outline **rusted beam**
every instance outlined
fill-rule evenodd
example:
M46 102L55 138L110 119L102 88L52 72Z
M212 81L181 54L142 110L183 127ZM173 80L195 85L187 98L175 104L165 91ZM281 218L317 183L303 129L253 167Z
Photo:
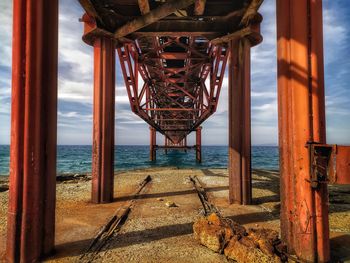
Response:
M184 32L212 32L218 34L225 34L234 30L231 24L230 26L227 21L223 20L218 20L214 21L209 19L204 21L205 20L178 20L162 19L138 30L138 31L134 33L143 32L158 32L158 36L164 35L163 32L175 32L179 33ZM184 36L191 36L189 35L181 35Z
M187 108L145 108L142 110L149 111L199 111L199 109Z
M156 161L156 129L155 129L152 127L150 127L150 161Z
M138 0L138 3L141 14L144 15L150 12L150 10L149 1L147 0Z
M160 59L158 58L166 59L170 59L168 60L174 59L179 60L188 58L189 55L187 53L181 52L182 53L178 52L163 52L158 55L160 56L156 58ZM147 57L148 60L151 57Z
M230 34L211 40L211 43L214 45L220 45L226 43L230 42L228 41L233 41L238 39L243 38L252 33L252 31L250 27L247 27L240 30Z
M227 35L216 38L210 41L214 45L221 45L229 43L229 41L237 40L243 38L248 38L250 41L251 46L254 46L262 42L263 39L261 34L260 33L260 21L259 23L252 25L250 25L242 29Z
M189 149L196 149L196 146L187 146L181 145L177 146L173 145L172 146L168 145L169 146L156 146L157 149L182 149L184 150Z
M185 8L189 6L195 2L195 0L172 0L163 4L159 7L144 15L129 22L117 29L114 33L115 38L123 37L157 21L181 9Z
M165 154L168 154L168 148L166 147L169 147L168 142L168 138L165 136L164 135L165 140L164 144L165 150Z
M107 203L113 201L114 177L114 134L115 94L115 44L113 40L105 38L96 38L94 44L94 89L93 122L93 142L92 165L92 203Z
M102 21L101 17L99 15L94 6L91 2L90 0L79 0L79 1L81 5L87 13L90 17L91 16L96 19L96 18L100 21Z
M194 11L194 15L199 16L203 15L205 10L206 0L196 0L195 3Z
M96 235L91 242L89 246L83 254L79 257L79 261L86 262L95 262L95 259L103 255L98 254L106 248L110 239L119 232L122 226L124 225L133 206L142 192L144 190L148 183L152 181L152 178L149 174L145 179L139 182L137 190L131 195L129 200L116 210L116 211L111 217L109 221L104 225L102 227Z
M222 33L216 32L211 30L209 31L183 31L185 30L179 31L169 31L171 30L155 31L153 28L152 30L146 31L137 31L130 34L130 38L136 39L144 37L155 37L162 36L179 37L183 36L198 37L204 37L208 39L213 39L217 37L222 36Z
M322 18L322 0L277 0L278 73L278 100L279 122L279 137L281 181L281 230L282 238L287 244L289 253L295 253L302 261L315 262L329 262L329 256L328 193L326 184L321 185L317 190L312 187L310 154L306 145L308 141L325 144L325 115L324 92L323 51Z
M58 1L37 1L13 0L13 6L12 81L10 171L9 204L7 226L6 262L38 262L43 256L52 252L54 248L55 226L56 168L57 118L57 66L58 44Z
M248 26L248 25L256 20L258 15L258 10L263 2L265 0L252 0L245 12L241 20L240 25L244 26Z
M252 199L251 186L251 158L250 153L251 149L251 135L250 112L250 43L246 38L241 40L231 41L229 47L230 51L229 68L229 155L229 199L230 203L246 204L250 204Z
M203 162L202 161L202 154L201 147L202 149L201 133L202 127L198 127L196 130L196 161L199 163Z
M350 185L350 146L336 146L336 155L334 159L332 159L336 161L335 168L335 172L333 172L333 176L334 177L330 178L330 183L333 184L346 184Z

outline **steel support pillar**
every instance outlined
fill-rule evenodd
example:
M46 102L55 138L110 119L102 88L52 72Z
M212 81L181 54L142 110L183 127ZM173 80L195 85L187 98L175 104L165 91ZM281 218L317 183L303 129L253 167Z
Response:
M184 146L187 147L187 135L184 139ZM187 152L187 148L186 149L185 147L184 152Z
M10 169L10 179L7 243L6 254L8 262L38 262L43 256L52 252L54 247L55 225L56 153L57 129L57 63L58 41L58 1L13 0L13 31L12 94L11 136Z
M150 161L156 161L156 129L152 127L150 127Z
M322 0L277 0L278 68L278 100L279 122L279 139L281 182L281 231L282 239L288 244L288 253L295 253L302 261L315 262L326 262L330 259L328 213L328 193L326 184L321 184L315 189L311 187L310 180L311 165L307 142L325 143L326 139L325 132L325 105L324 88L322 14Z
M251 133L250 90L250 43L248 39L243 39L231 41L229 45L230 50L229 67L229 140L229 161L228 165L229 177L229 202L246 205L251 203L252 199L251 168Z
M115 44L113 40L101 37L94 40L94 84L93 127L93 142L92 165L92 203L107 203L113 201L114 177L114 133L115 123L114 119L115 115Z
M199 163L201 163L202 159L202 155L201 148L202 145L201 140L201 133L202 127L198 127L196 130L196 161Z
M165 143L164 143L167 148L168 145L168 139L169 138L165 137ZM165 154L168 154L168 151L166 147L165 150Z

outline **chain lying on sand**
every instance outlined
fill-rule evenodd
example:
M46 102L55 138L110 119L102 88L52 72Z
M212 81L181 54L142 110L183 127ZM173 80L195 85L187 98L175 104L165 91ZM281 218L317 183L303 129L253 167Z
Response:
M198 176L189 176L190 181L192 182L193 186L196 191L204 209L204 215L206 216L212 213L216 213L216 214L220 215L220 213L216 206L210 202L209 197L208 197L203 185L197 177Z
M107 243L112 236L119 231L121 227L125 222L132 207L139 195L144 188L152 179L149 174L139 185L138 189L136 191L133 195L131 200L127 202L124 206L120 207L107 223L101 228L92 241L89 246L79 259L79 262L84 262L88 263L93 262L96 256Z

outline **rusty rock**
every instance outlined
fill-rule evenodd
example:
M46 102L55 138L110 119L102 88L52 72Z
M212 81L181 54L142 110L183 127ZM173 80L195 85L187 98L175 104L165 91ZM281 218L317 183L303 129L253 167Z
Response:
M240 263L248 263L252 262L259 263L264 263L281 262L279 257L275 256L271 256L267 255L260 250L260 249L248 246L242 243L236 238L232 238L225 249L224 250L224 254L230 259L232 259Z
M199 243L203 245L216 252L222 252L225 246L233 236L233 232L231 228L224 223L216 214L212 214L206 218L201 218L196 221L193 226L194 235L195 239L199 241Z
M240 239L239 238L239 242L248 247L255 248L259 247L258 246L251 238L245 236L243 237Z
M264 253L271 256L275 254L274 251L274 242L278 241L279 240L278 236L278 232L270 229L249 229L248 234L248 235L258 246Z

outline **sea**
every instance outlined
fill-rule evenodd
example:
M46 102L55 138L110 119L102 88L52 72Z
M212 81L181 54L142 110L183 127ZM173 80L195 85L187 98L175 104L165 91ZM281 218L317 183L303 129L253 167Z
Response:
M149 161L149 146L143 146L117 145L115 149L115 171L160 167L196 168L197 169L220 168L226 168L228 159L228 146L202 146L202 163L195 163L195 150L187 150L187 152L180 150L169 150L167 155L163 149L157 150L157 158L156 162ZM91 173L91 159L92 145L59 145L57 151L57 170L58 174L74 174ZM274 146L252 146L252 169L279 170L279 164L278 147ZM9 172L9 145L0 145L0 176L8 176Z

